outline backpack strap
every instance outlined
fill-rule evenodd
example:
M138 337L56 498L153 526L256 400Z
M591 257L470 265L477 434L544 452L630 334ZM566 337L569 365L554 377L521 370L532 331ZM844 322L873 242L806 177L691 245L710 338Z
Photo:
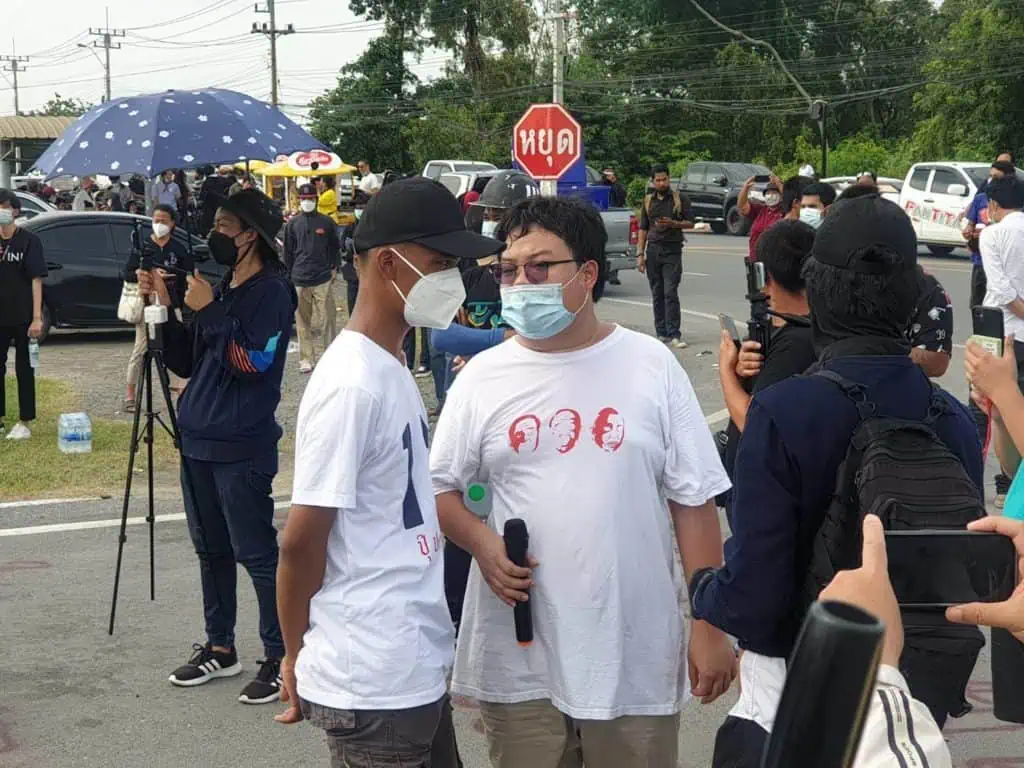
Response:
M673 208L674 212L677 216L682 214L682 203L681 196L679 191L675 189L672 190L673 200Z
M953 412L947 399L942 396L942 390L929 380L931 393L928 413L923 423L930 427L934 425L942 416L948 415Z
M644 210L648 217L650 216L650 208L653 197L653 194L646 194L644 200Z
M863 421L875 415L876 408L875 404L867 399L866 388L862 385L850 381L834 371L822 367L812 375L821 377L830 381L840 388L843 392L855 405L860 420Z

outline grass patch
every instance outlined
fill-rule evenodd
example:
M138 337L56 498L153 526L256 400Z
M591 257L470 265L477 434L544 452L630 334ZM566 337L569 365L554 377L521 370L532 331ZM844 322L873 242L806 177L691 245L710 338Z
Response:
M0 501L52 496L86 496L121 493L124 484L132 425L130 421L103 420L92 417L93 441L91 453L67 455L60 452L57 443L57 424L60 413L80 411L80 404L70 385L60 380L37 378L37 420L31 423L32 437L24 441L0 440ZM172 470L177 462L172 442L162 428L158 428L154 448L155 470ZM14 377L6 377L6 425L9 430L17 421L16 383ZM145 447L143 443L135 467L145 466ZM135 485L139 484L144 476L136 473Z

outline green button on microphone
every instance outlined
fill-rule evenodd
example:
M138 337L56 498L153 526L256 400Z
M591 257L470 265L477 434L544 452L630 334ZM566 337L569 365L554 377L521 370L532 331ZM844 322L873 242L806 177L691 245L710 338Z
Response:
M465 506L476 515L482 519L486 519L490 514L492 510L492 497L489 489L485 484L474 482L469 484L464 492L463 498Z

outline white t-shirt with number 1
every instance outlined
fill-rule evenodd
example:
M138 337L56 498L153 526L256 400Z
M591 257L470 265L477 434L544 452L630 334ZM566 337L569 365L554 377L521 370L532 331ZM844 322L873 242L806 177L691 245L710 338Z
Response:
M538 560L531 597L535 641L525 649L516 644L512 610L491 593L475 561L471 570L456 654L453 690L487 702L508 703L547 699L572 718L608 720L627 715L665 715L677 712L687 692L680 575L675 564L674 529L666 500L698 507L730 486L688 377L669 349L653 338L619 327L592 347L565 353L537 353L512 339L473 358L450 389L430 453L435 493L464 490L473 481L487 485L493 498L489 526L501 533L508 518L523 518L529 530L529 552Z
M298 694L303 699L337 709L376 710L407 709L436 701L444 695L454 647L454 632L444 594L442 541L428 466L428 434L426 412L416 383L406 367L365 335L345 330L334 340L313 373L300 404L296 438L293 504L338 509L330 535L323 583L310 602L310 625L296 663Z

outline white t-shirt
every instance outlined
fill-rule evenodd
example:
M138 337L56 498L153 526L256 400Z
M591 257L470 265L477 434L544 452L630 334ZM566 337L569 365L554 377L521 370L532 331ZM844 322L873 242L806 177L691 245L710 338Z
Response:
M435 493L464 490L473 480L488 485L494 506L488 525L502 533L506 520L517 516L527 521L530 553L538 560L531 597L535 641L525 649L516 644L512 611L492 593L473 562L456 653L453 691L485 701L505 704L546 698L570 717L605 720L625 715L661 715L677 713L687 693L684 633L679 599L681 582L675 563L674 531L666 499L697 507L730 486L689 379L668 348L653 338L619 327L603 340L586 349L564 353L537 353L512 339L473 358L450 389L430 454Z
M452 664L454 632L443 591L443 546L428 467L427 418L418 388L408 369L365 335L343 330L324 355L302 396L297 425L293 503L339 510L329 537L324 581L310 602L310 625L296 663L298 693L303 699L338 709L408 709L438 700L446 692L446 675Z
M372 195L379 191L381 187L381 183L377 174L371 172L362 177L359 182L358 187L360 190L368 195Z

